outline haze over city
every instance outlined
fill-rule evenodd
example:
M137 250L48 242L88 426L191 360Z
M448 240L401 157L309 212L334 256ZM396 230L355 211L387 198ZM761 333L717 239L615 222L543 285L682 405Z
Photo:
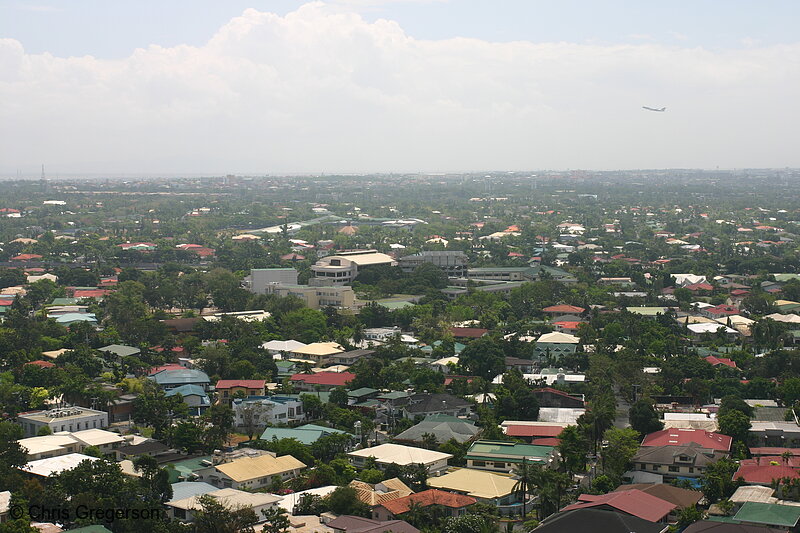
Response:
M793 131L800 118L800 43L792 27L800 9L794 2L774 2L754 13L749 2L692 2L663 6L624 2L503 2L502 7L490 2L353 0L333 2L155 2L119 3L54 1L43 4L2 1L0 9L0 176L38 176L43 162L51 175L389 172L557 169L800 167ZM667 108L662 114L641 107Z

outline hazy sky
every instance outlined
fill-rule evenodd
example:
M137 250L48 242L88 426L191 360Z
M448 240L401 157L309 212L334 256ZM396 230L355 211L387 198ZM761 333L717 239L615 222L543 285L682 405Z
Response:
M797 131L800 126L800 1L717 0L631 1L609 0L341 0L309 3L291 0L42 0L38 2L0 0L0 175L37 174L43 162L51 174L102 173L241 173L508 170L581 168L746 167L800 166ZM640 106L668 107L665 113L646 112Z

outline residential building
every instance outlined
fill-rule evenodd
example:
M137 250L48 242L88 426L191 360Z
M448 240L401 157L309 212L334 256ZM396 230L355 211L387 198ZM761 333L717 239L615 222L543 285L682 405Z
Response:
M472 497L481 502L498 507L502 515L517 514L522 511L522 495L515 490L517 486L517 480L512 477L483 470L478 470L466 468L458 468L438 477L432 477L427 482L430 487L457 493ZM528 509L532 502L528 500Z
M538 527L533 530L537 533L554 533L577 532L606 533L666 533L670 527L664 523L651 522L632 515L620 513L615 510L600 508L580 508L557 513L545 519Z
M660 446L642 446L631 461L634 471L645 472L662 475L666 478L689 477L700 478L710 465L728 456L728 451L717 450L705 447L695 442L690 442L684 445L675 444Z
M751 525L771 527L782 530L795 531L800 521L800 506L753 502L745 502L732 519L744 525Z
M349 486L355 489L357 497L361 502L371 507L371 508L385 502L410 495L415 492L397 478L391 478L372 485L358 480L354 480L350 482Z
M416 254L401 257L398 261L399 267L405 272L412 272L419 266L426 263L435 265L445 272L450 277L462 277L466 270L468 262L468 256L462 251L423 251Z
M153 379L163 390L169 390L184 385L196 385L200 387L204 390L208 390L210 383L210 379L206 373L197 369L179 368L178 367L161 370L148 376L148 379Z
M116 449L125 444L125 440L120 434L99 429L90 429L74 432L60 432L49 435L32 437L22 439L16 442L26 451L28 461L43 459L74 453L82 453L88 445L96 447L104 454L112 453Z
M388 443L347 453L351 462L357 467L361 468L365 465L368 458L373 458L381 469L391 464L406 466L414 464L423 464L431 475L435 475L447 469L449 459L453 457L451 454L443 453L436 451L396 444Z
M435 506L442 510L446 516L460 516L466 513L468 507L477 503L476 499L469 496L447 492L436 489L430 489L425 491L382 503L373 509L373 518L377 520L390 520L396 517L401 517L414 506L424 508Z
M479 434L481 430L471 422L448 415L440 415L428 415L424 420L395 436L393 440L400 441L418 443L422 443L426 435L431 435L435 437L437 442L441 444L447 442L452 439L460 443L468 442L473 439Z
M203 414L207 408L211 406L211 401L207 393L201 386L192 384L178 386L170 389L165 392L166 397L171 397L180 394L184 403L188 405L190 415L197 416Z
M346 432L332 428L311 424L306 424L295 428L269 427L265 429L260 438L268 441L275 439L293 438L306 445L311 445L321 438L331 435L345 435L355 439L354 436Z
M546 446L508 442L478 440L473 443L468 450L466 455L467 465L470 468L509 473L513 471L515 465L520 464L524 461L529 464L549 466L554 460L556 452L554 446Z
M75 469L82 461L97 461L101 459L94 457L79 453L72 453L31 461L19 468L33 478L42 480L56 474L59 474L65 471Z
M406 399L402 408L403 417L413 420L419 418L421 419L431 415L448 415L454 417L465 417L470 415L473 404L459 397L444 393L418 393L410 396Z
M336 365L345 365L350 366L362 359L366 359L372 356L376 351L369 349L357 349L336 353L330 356L330 361Z
M676 429L665 429L648 434L643 440L641 446L644 447L667 446L685 446L694 443L700 447L726 453L730 452L732 441L732 437L725 435L697 429Z
M570 334L559 332L553 332L542 334L536 341L534 352L534 356L540 358L551 358L557 361L563 356L575 353L580 342L578 337Z
M205 481L217 487L224 488L244 489L250 491L259 489L271 485L273 476L277 476L282 480L295 478L306 465L292 456L288 455L277 457L269 453L265 452L261 455L254 456L246 455L231 460L221 459L225 462L218 462L216 457L214 464L197 472L200 481Z
M180 499L174 499L166 503L167 515L171 518L186 522L193 522L196 512L202 509L202 505L200 501L200 496L208 496L216 500L225 507L231 509L245 508L252 509L260 520L263 516L261 511L269 509L276 508L278 503L282 498L273 494L248 492L231 488L225 488Z
M395 533L419 533L419 530L402 520L390 520L382 521L350 515L341 515L327 523L326 526L332 529L333 533L384 533L388 532Z
M142 352L139 348L123 345L113 344L97 349L112 356L117 360L121 360L125 357L133 356L137 356Z
M316 342L293 350L291 354L293 359L294 358L312 362L316 365L321 365L329 363L333 355L344 352L344 350L338 343L332 342Z
M547 387L534 390L534 394L536 397L540 407L557 408L585 408L585 403L583 399L583 395L574 395L552 388Z
M282 356L290 353L296 349L305 347L307 344L294 340L272 340L262 344L261 347L266 350L272 355L280 355Z
M290 377L290 381L297 390L308 392L318 390L329 391L337 387L344 387L355 378L355 374L348 372L328 372L324 371L310 374L295 374Z
M39 435L39 431L44 427L48 427L51 433L64 432L75 432L88 429L102 429L108 427L108 412L81 407L73 407L62 408L22 413L17 416L17 422L22 426L25 437L34 437Z
M781 422L783 421L756 421L751 422L751 427L749 431L749 438L752 445L758 447L771 447L800 448L800 427L793 421Z
M219 380L214 387L217 394L217 401L230 404L234 396L238 394L244 397L255 396L263 396L265 392L266 380L239 379L241 380Z
M621 513L630 515L651 522L661 522L666 523L668 517L677 507L673 504L639 490L626 490L599 495L581 494L576 503L567 506L561 510L566 511L575 509L598 508L611 509Z
M376 265L396 265L396 261L392 257L373 250L354 250L356 251L340 252L336 255L327 256L319 260L316 264L310 267L315 277L315 283L327 285L343 285L351 283L358 276L359 270Z
M244 399L234 399L232 403L235 425L239 428L251 425L258 430L262 429L269 424L286 424L306 420L302 402L295 396L255 396Z

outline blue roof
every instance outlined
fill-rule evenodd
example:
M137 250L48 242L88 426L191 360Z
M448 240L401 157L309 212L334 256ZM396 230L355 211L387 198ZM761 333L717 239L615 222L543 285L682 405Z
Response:
M202 403L208 405L211 403L204 389L200 386L191 384L182 385L166 392L166 396L173 396L176 394L180 394L184 397L189 396L201 396L203 399Z
M150 377L156 381L159 385L172 384L208 383L210 383L210 379L206 373L199 370L191 369L177 369L173 370L164 370Z
M96 323L97 321L95 315L91 313L66 313L54 319L56 322L61 324L77 322L82 321Z
M267 440L289 438L293 438L306 445L311 445L322 437L333 434L347 434L346 432L331 428L311 424L307 424L296 428L285 428L269 427L265 429L261 436L261 440Z
M172 484L173 495L171 501L202 495L219 490L219 488L204 482L198 482L181 481Z

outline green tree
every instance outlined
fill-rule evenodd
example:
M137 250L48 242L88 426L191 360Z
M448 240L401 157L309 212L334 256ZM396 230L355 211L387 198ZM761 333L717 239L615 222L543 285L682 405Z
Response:
M286 512L283 508L277 507L279 508L270 508L262 510L262 514L267 523L261 530L262 533L287 533L290 529L291 525Z
M356 491L353 487L347 486L342 486L337 488L326 497L327 504L331 511L340 515L352 515L365 517L367 518L371 516L371 509L365 504L358 499Z
M502 373L505 368L504 353L502 349L494 340L489 337L483 337L469 343L459 356L459 364L465 368L471 375L480 377L490 383L498 375Z
M629 411L629 418L631 426L643 436L656 431L663 429L663 424L659 419L658 415L650 401L646 399L641 399L632 405Z
M737 410L731 410L718 417L719 429L720 433L730 436L736 441L746 444L751 425L750 420L747 415Z
M331 391L329 399L330 402L341 407L347 406L348 402L348 397L347 390L343 387L336 387Z
M638 451L640 437L636 430L629 428L609 428L604 434L604 440L609 443L604 447L602 454L603 468L604 473L615 479L619 480L624 472L628 469L631 460Z
M586 468L586 461L587 455L591 450L590 444L583 434L577 426L566 426L558 436L559 440L558 448L562 463L569 474L583 472Z
M234 508L229 508L213 497L208 495L202 495L198 499L201 509L196 512L193 524L195 533L254 533L254 526L259 520L255 512L250 507Z

